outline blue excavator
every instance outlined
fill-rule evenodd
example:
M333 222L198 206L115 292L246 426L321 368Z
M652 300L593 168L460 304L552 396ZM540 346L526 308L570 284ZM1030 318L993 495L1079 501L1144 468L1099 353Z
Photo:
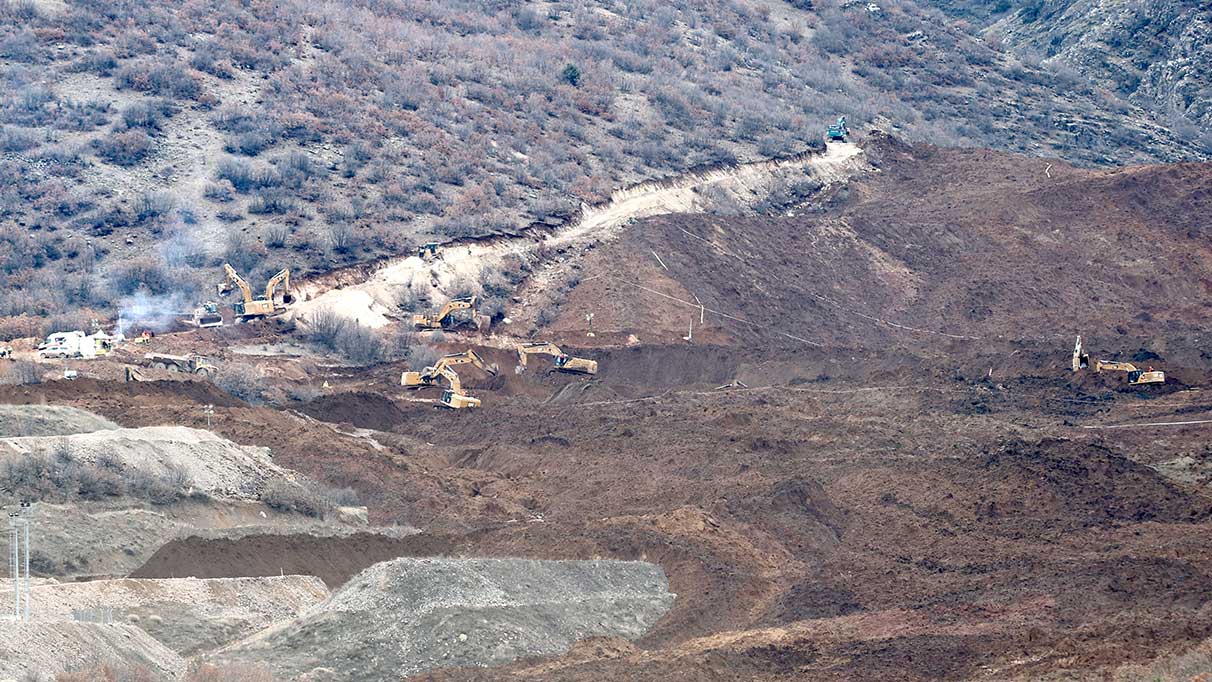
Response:
M828 127L826 136L828 141L835 141L846 142L849 134L845 116L840 116L835 124Z

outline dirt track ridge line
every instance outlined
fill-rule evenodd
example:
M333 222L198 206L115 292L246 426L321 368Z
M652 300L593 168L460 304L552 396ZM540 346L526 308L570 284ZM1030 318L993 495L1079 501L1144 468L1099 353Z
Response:
M1196 420L1169 422L1152 422L1132 424L1102 425L1084 425L1079 428L1086 429L1114 429L1139 428L1195 425L1212 424L1212 419L1207 419L1203 420Z

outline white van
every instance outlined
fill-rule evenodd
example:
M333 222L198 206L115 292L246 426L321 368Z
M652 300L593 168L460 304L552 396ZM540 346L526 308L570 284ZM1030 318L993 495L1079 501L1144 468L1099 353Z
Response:
M83 358L87 349L89 358L94 355L92 344L84 344L85 334L80 331L54 333L48 336L45 342L39 345L36 356L40 359L57 358ZM91 347L85 349L86 345Z

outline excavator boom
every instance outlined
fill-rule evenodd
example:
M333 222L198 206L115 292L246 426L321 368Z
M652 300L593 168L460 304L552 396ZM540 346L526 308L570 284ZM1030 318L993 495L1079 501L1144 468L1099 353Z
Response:
M586 374L593 375L597 373L598 366L596 361L582 358L573 357L566 354L553 343L545 342L518 344L517 350L520 366L526 367L528 356L532 354L543 354L553 356L555 369L562 372Z
M231 265L224 263L224 269L227 279L218 287L220 294L230 292L233 284L240 289L242 300L232 305L238 322L265 317L277 314L285 310L285 303L290 303L289 288L289 269L284 269L274 276L267 284L264 298L254 298L250 286L235 270ZM283 306L274 302L273 293L279 283L284 283Z
M283 303L290 303L290 273L289 268L284 268L272 277L267 283L265 291L265 300L274 301L276 288L280 283L283 288Z
M1110 371L1121 371L1127 373L1128 385L1164 384L1166 380L1164 372L1151 367L1146 370L1141 370L1131 362L1109 361L1097 359L1092 362L1095 372ZM1080 335L1076 341L1072 356L1072 371L1076 372L1091 366L1090 355L1084 351Z
M500 371L496 364L487 364L472 348L461 353L451 354L441 357L433 366L427 367L420 371L407 371L402 374L401 384L406 387L418 388L426 386L435 385L445 369L462 364L472 364L493 377Z
M475 310L478 300L475 295L467 297L452 299L445 304L436 315L417 314L413 315L413 325L419 329L441 329L454 312L471 309Z

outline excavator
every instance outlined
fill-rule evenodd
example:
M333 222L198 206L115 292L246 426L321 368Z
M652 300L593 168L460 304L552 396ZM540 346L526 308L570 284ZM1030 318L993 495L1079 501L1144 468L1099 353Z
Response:
M454 312L465 310L472 310L479 327L480 325L479 315L475 315L475 311L478 301L475 295L467 297L452 299L445 304L436 315L414 314L412 320L414 327L419 330L435 330L444 328Z
M1140 370L1133 363L1095 359L1094 364L1095 372L1110 371L1126 371L1129 385L1161 384L1166 382L1164 371L1156 370L1150 367L1146 370ZM1072 371L1076 372L1091 367L1090 355L1085 352L1080 336L1078 336L1075 345L1072 358Z
M444 391L438 405L442 407L453 409L476 408L481 407L481 400L470 396L462 389L460 380L454 370L447 366L440 370L439 375L447 380L449 388Z
M441 357L435 364L420 371L405 371L401 377L401 384L408 388L419 388L436 385L441 377L444 370L450 367L465 364L472 364L491 376L497 376L499 369L496 364L488 365L473 349L468 349L466 352L451 354Z
M250 321L280 314L285 311L287 304L293 302L293 297L290 292L290 271L286 267L269 279L262 297L254 298L251 288L230 264L224 263L226 278L218 287L219 294L224 295L236 288L240 289L243 300L232 304L237 323ZM280 304L275 298L275 291L280 283L284 289Z
M525 369L528 356L532 354L546 354L554 357L554 369L561 372L594 375L598 372L598 362L591 360L569 356L553 343L547 342L518 344L517 349L520 365Z
M835 141L846 142L849 134L845 116L840 116L835 124L828 127L826 136L828 141Z

